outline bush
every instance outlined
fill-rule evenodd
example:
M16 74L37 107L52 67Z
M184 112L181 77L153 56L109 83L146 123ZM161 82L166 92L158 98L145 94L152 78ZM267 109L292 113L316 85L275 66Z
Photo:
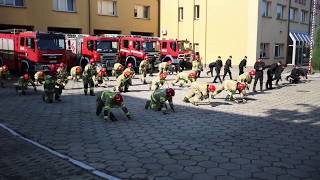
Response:
M320 28L318 28L316 33L315 36L315 40L314 44L313 55L312 64L313 70L318 71L320 71Z

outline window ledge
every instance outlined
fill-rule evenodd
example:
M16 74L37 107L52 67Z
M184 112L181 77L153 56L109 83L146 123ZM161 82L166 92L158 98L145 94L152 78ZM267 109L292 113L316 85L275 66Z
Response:
M291 23L298 23L298 21L294 20L290 20Z
M77 13L77 11L70 11L56 10L51 10L55 12L68 13Z
M134 17L135 19L144 20L152 20L149 18L144 18Z
M274 59L284 59L284 57L274 57Z
M200 18L194 18L194 21L200 20Z
M272 19L272 16L268 16L262 15L263 19L264 18Z
M98 13L97 15L99 16L103 16L114 17L120 17L118 15L104 14L102 14Z
M277 20L283 21L287 21L287 19L282 18L278 18L277 16Z
M304 22L300 22L300 24L306 25L310 25L308 23Z
M268 57L263 57L260 59L265 60L271 59Z
M8 5L7 5L0 5L0 7L11 8L20 8L24 9L28 7L24 6L20 6Z

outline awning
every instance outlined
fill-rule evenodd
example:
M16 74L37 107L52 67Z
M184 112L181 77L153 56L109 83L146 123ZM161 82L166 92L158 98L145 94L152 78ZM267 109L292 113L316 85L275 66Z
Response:
M308 34L307 33L295 32L290 32L289 36L290 36L293 42L297 42L305 44L310 44L311 42L311 40Z

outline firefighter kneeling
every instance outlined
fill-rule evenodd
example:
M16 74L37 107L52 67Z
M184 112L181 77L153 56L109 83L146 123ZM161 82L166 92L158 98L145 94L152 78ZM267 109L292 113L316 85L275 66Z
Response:
M123 92L128 92L128 89L131 84L132 73L131 75L131 73L127 71L120 75L117 79L117 84L114 88L114 91Z
M112 108L121 108L129 120L130 119L131 119L130 115L123 101L123 97L118 93L113 92L109 91L104 91L98 96L97 101L96 110L96 114L98 117L101 113L103 109L104 111L104 119L107 120L111 119L109 120L115 121L117 120L110 110Z
M168 101L170 106L171 110L174 111L174 108L172 98L175 94L175 93L174 89L170 88L166 88L168 89L159 89L153 92L153 93L151 96L151 100L149 100L146 102L145 109L151 109L155 111L161 111L165 114L167 114L167 108L166 101Z
M194 105L198 106L201 100L202 101L208 99L209 99L209 102L208 102L210 105L210 98L208 97L213 97L213 93L215 92L216 88L216 86L212 84L209 85L208 83L198 83L196 82L191 85L191 89L184 98L184 102L188 103L190 102Z
M75 66L71 68L70 72L70 76L72 76L69 78L75 81L79 81L80 77L81 79L82 68L79 66Z
M62 91L56 83L56 82L53 76L47 75L45 78L44 86L43 101L47 103L53 103L53 98L55 98L55 100L60 102L61 101L60 96L62 92Z
M116 77L117 78L123 73L123 69L125 69L122 67L124 66L119 63L115 63L112 70L112 75Z
M45 73L43 71L39 71L35 73L34 77L36 85L43 84L43 82L45 78Z
M238 103L240 102L234 97L237 91L239 92L241 98L243 103L247 102L246 101L244 98L244 94L246 94L245 90L246 88L246 84L244 83L239 82L232 80L225 80L222 85L223 86L212 95L214 96L222 92L223 91L227 91L227 93L226 100L230 101L234 101Z
M97 86L102 86L100 85L105 84L105 86L107 86L107 82L109 79L107 75L107 73L106 68L101 68L98 73L96 77L95 84Z
M29 75L27 74L26 74L22 76L18 79L18 85L16 87L16 91L17 91L19 95L24 95L27 93L25 92L28 88L29 84L31 84L33 87L35 92L37 92L37 89L34 83L31 79Z
M176 75L175 81L171 84L174 86L176 85L176 83L180 82L180 87L182 87L187 83L190 81L191 83L196 81L197 77L196 72L194 71L192 71L188 73L186 72L182 72Z

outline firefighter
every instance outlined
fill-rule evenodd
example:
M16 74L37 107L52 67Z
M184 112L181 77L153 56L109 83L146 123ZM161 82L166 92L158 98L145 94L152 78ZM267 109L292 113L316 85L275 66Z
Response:
M192 62L192 71L195 71L196 73L196 75L199 79L200 75L201 71L202 71L202 67L201 60L198 55L194 58L196 59Z
M212 78L213 76L213 70L216 64L215 60L213 63L212 61L209 65L209 71L207 71L207 74L208 76L210 72Z
M175 93L174 89L170 88L166 88L168 89L159 89L153 92L151 96L151 100L149 100L146 102L145 109L150 109L156 111L161 111L165 114L167 114L167 108L166 101L170 102L169 103L169 105L172 111L174 111L174 108L172 98L175 94Z
M247 62L247 56L245 56L244 59L241 60L239 66L239 75L245 74L244 73L244 68L246 68Z
M256 90L256 86L259 79L260 82L260 91L263 92L263 73L265 72L263 72L265 68L265 64L266 63L262 62L261 56L254 65L254 68L256 72L256 74L253 88L253 92L257 92Z
M159 74L164 72L167 73L168 73L169 67L172 63L172 62L170 59L169 61L160 63L158 69L159 67Z
M152 57L150 60L149 65L149 76L153 76L154 68L155 64L157 60L157 55L156 54L153 56Z
M153 79L151 84L149 88L150 90L154 91L159 89L166 83L167 73L160 73L160 75L159 75Z
M112 70L112 75L116 77L117 78L122 74L124 69L123 67L124 66L119 63L115 63Z
M55 71L57 71L56 76L57 81L61 87L63 89L64 89L68 81L68 73L64 63L60 63L57 70Z
M9 78L10 73L7 65L2 65L4 66L0 67L0 84L2 88L6 87L4 85L4 81L7 81Z
M122 92L126 92L130 91L128 89L131 84L130 83L132 76L132 75L128 70L127 72L123 72L117 79L117 84L114 88L114 91Z
M276 81L275 85L278 86L279 86L279 81L281 80L282 82L282 77L281 77L283 70L284 72L285 66L283 65L279 66L278 66L275 72L275 76L274 80L276 80Z
M81 77L82 70L81 66L75 66L71 68L70 73L71 79L75 81L79 81L79 80Z
M141 74L141 78L140 78L142 83L145 84L147 84L146 79L145 80L149 66L148 56L145 56L144 60L140 63L139 68L139 73Z
M223 65L222 63L221 56L218 56L218 59L216 60L215 65L216 77L214 79L213 83L217 83L216 79L217 80L218 78L221 84L222 82L220 75L220 72Z
M294 67L291 72L289 76L286 77L286 80L290 82L290 83L297 84L299 83L301 79L300 76L304 76L307 80L306 74L303 69L298 67L299 66L294 66Z
M45 73L43 71L39 71L35 73L34 76L35 81L36 85L43 84L43 82L45 78Z
M33 82L28 74L25 74L19 78L18 81L18 85L16 87L16 91L17 91L19 95L24 95L27 93L25 92L28 88L29 84L31 84L33 87L35 92L37 92L37 89L34 82Z
M188 83L190 81L191 83L196 81L197 78L196 73L195 71L190 71L192 72L187 73L189 72L182 72L176 75L175 80L172 84L174 87L176 84L176 83L180 82L180 87L182 87L186 84L184 83Z
M99 116L103 110L105 120L109 120L115 121L117 120L113 114L110 110L112 108L121 108L122 110L125 114L128 119L131 119L131 117L128 110L125 105L123 101L123 97L118 93L113 92L109 91L104 91L97 97L96 114L98 116Z
M55 98L55 100L60 102L61 101L60 96L61 94L59 92L59 87L55 86L57 85L55 79L50 75L46 75L48 76L45 76L44 86L43 101L47 103L53 103L53 99Z
M226 62L224 66L224 70L223 81L224 81L227 74L229 74L230 79L232 80L232 74L230 68L232 68L232 56L228 56L230 57L226 60Z
M253 78L256 74L255 70L252 70L247 73L244 73L239 76L237 80L239 82L247 83L246 84L246 86L249 91L250 85L251 83Z
M127 72L130 73L130 78L128 80L129 85L132 85L132 79L135 75L135 70L133 68L133 64L132 63L128 63L127 68L122 72L125 73Z
M84 94L87 95L88 91L88 87L90 87L90 96L95 96L94 91L94 81L96 74L97 76L96 66L95 68L95 63L94 59L91 59L89 63L85 66L83 73L83 78L84 90Z
M273 89L272 84L273 78L274 80L273 76L274 76L277 69L277 68L281 66L281 62L279 60L279 62L271 64L272 65L266 66L268 67L267 74L266 89Z
M222 87L218 89L218 90L214 92L213 96L215 97L215 96L223 91L227 91L227 93L226 100L233 101L234 101L238 103L240 102L234 97L237 92L239 92L240 96L240 97L242 100L242 102L246 102L245 98L244 100L244 95L246 95L246 90L245 92L246 86L246 84L242 82L238 82L234 80L225 80L222 85Z
M103 84L104 82L105 86L107 86L107 82L109 79L107 75L106 67L105 69L104 67L100 69L99 70L96 77L95 81L95 85L98 86Z
M214 97L212 96L216 89L216 86L212 84L205 83L201 83L195 82L191 85L191 89L190 90L184 98L184 100L183 101L187 103L191 102L194 105L198 106L201 100L209 99L209 104L210 102L209 96L210 97Z

